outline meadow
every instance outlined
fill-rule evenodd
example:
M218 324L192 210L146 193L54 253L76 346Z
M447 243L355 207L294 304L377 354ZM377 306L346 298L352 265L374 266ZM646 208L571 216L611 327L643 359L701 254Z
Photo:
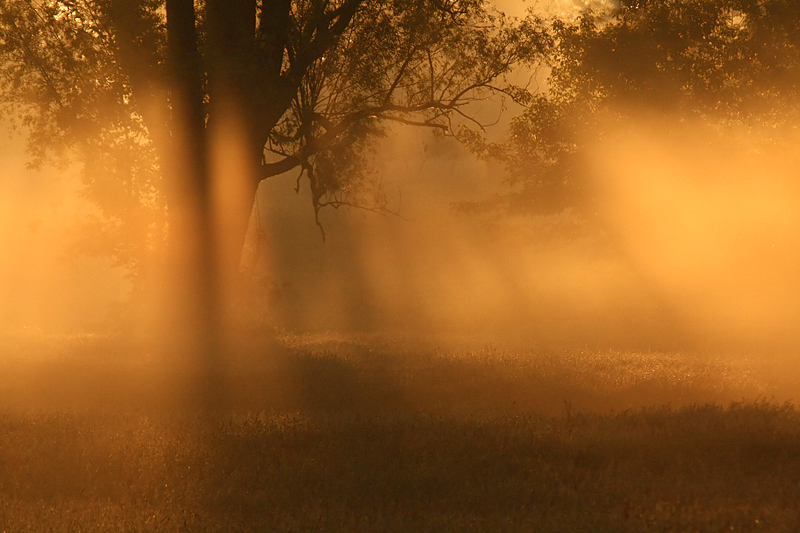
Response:
M710 352L700 353L582 349L552 351L461 339L339 334L299 335L286 333L263 338L240 338L218 375L221 391L216 409L199 408L191 365L171 364L148 346L113 337L5 337L0 344L0 531L798 531L800 525L800 412L791 402L798 390L797 365L789 356Z

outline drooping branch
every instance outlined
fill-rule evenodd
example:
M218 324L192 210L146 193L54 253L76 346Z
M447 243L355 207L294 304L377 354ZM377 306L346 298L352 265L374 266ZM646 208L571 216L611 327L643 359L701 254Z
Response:
M368 118L394 120L399 122L405 120L401 117L386 115L391 112L412 114L427 110L440 109L446 110L454 108L456 104L435 102L411 106L387 105L364 109L349 115L334 125L329 120L325 120L327 127L325 133L314 138L306 144L302 157L294 155L288 156L281 160L264 165L265 172L261 179L265 179L291 170L303 164L303 159L310 157L325 149L340 135L357 122ZM426 126L447 130L447 126L441 124L427 123Z
M405 105L389 103L365 108L352 113L344 117L335 123L329 118L317 113L312 114L315 121L325 129L325 133L312 138L305 145L302 156L296 155L287 156L283 159L276 162L266 164L263 179L291 170L303 164L303 159L312 156L329 147L337 137L343 134L356 123L368 119L392 121L409 125L434 128L446 132L450 131L450 126L430 119L420 121L407 118L401 115L410 115L433 111L441 112L437 117L444 116L451 112L456 112L467 120L475 122L479 127L483 126L469 115L458 109L469 102L464 98L467 94L478 89L483 88L494 90L489 84L481 81L464 88L446 101L428 101L417 104Z

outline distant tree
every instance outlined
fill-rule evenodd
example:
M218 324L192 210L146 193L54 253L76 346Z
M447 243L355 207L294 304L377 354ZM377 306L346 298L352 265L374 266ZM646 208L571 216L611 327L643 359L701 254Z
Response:
M599 118L621 118L632 112L643 112L651 116L679 116L703 121L722 128L734 125L768 127L797 125L800 113L800 0L621 0L613 10L585 11L573 20L553 20L549 33L553 45L547 54L550 68L546 90L531 98L524 111L512 121L508 142L491 144L475 133L464 135L478 153L505 162L514 191L470 208L499 208L544 215L569 211L582 217L590 216L593 195L580 160L588 134L601 135L602 129L597 127Z
M365 164L373 140L391 121L451 133L454 116L471 121L469 104L497 92L516 97L522 92L501 80L515 65L542 50L542 40L530 20L524 33L476 0L0 0L0 103L27 130L35 163L77 153L84 165L85 194L100 207L96 230L112 235L110 253L117 263L140 273L148 270L142 260L154 250L172 250L172 256L194 256L193 306L201 310L200 324L212 325L218 290L216 284L236 271L258 182L293 169L309 180L314 214L326 206L385 207L385 200ZM175 234L200 234L193 246L177 249ZM214 167L218 140L230 164L224 170ZM215 193L219 181L228 195Z

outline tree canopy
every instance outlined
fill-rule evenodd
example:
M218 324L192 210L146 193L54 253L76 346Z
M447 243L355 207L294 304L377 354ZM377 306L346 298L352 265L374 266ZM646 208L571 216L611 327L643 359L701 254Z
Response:
M294 168L308 179L315 216L325 206L385 207L385 200L367 165L371 138L380 135L389 121L451 132L453 119L470 120L469 104L492 93L519 94L501 78L517 64L542 50L542 40L535 30L522 32L478 0L208 0L201 2L150 0L1 0L0 7L0 96L4 111L26 128L34 163L60 159L66 153L77 155L84 165L85 194L101 209L95 228L110 235L108 252L119 264L138 272L145 251L163 247L168 231L167 211L174 174L164 164L176 150L177 110L191 96L178 92L178 72L193 76L201 114L195 126L209 130L234 115L249 166L238 220L227 237L241 243L258 181ZM182 35L178 23L181 17L191 19Z
M603 135L600 120L611 120L635 113L696 119L721 128L734 127L775 129L797 125L800 72L800 3L795 0L674 0L667 2L652 0L624 0L611 10L587 10L573 20L554 20L549 29L547 90L533 96L524 111L512 121L509 139L504 143L489 143L474 135L467 139L480 154L504 161L515 192L499 197L485 205L538 214L553 214L568 209L578 214L591 212L592 191L580 162L588 138Z

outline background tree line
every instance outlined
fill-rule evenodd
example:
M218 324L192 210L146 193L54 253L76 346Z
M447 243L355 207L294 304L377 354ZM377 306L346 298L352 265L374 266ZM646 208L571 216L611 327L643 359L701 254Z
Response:
M592 210L593 190L580 163L587 139L604 134L599 122L613 120L621 124L636 113L654 117L675 117L703 122L719 130L760 128L774 141L798 123L798 83L800 75L800 3L793 0L675 0L671 1L631 0L605 10L586 10L572 21L553 20L548 27L545 62L549 71L545 89L528 97L524 110L512 120L508 138L502 143L487 142L483 136L469 134L464 139L480 155L504 162L513 191L481 204L467 207L545 214L554 214L569 208L585 220Z

